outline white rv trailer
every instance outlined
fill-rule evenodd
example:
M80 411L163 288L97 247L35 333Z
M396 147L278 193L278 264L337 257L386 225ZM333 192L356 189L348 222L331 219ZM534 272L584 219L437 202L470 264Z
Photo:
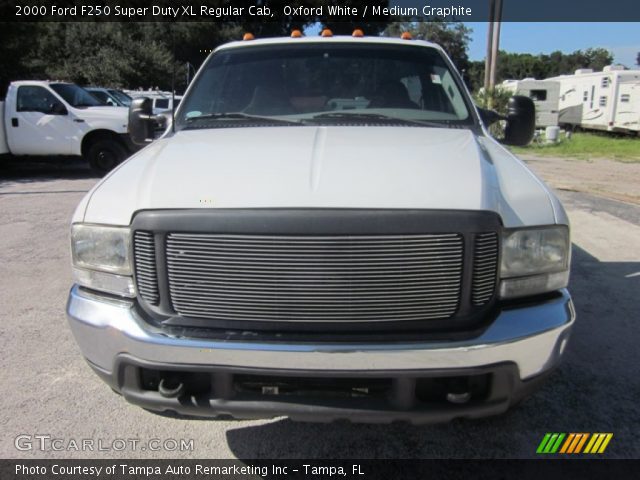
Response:
M560 82L559 112L559 125L567 127L573 127L578 126L582 128L640 135L640 70L625 70L623 66L613 65L604 68L602 72L595 72L590 69L577 69L574 75L564 75L548 79Z
M172 95L172 93L168 91L152 90L125 90L125 93L132 98L147 97L152 100L153 109L153 113L156 114L172 111L174 99L177 107L182 97L181 95Z
M499 86L503 89L511 92L515 95L521 95L529 97L533 100L536 108L536 128L543 128L558 125L558 107L560 86L559 82L551 80L539 80L532 78L526 78L521 80L506 80Z

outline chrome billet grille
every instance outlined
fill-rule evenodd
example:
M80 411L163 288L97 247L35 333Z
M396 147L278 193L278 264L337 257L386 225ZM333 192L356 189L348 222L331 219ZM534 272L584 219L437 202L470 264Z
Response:
M140 294L150 305L158 305L159 301L159 295L156 265L155 242L153 233L145 231L136 231L134 235L134 247L135 269L137 287Z
M483 234L478 234L475 239L472 292L472 303L478 306L486 304L492 297L494 293L497 273L498 245L497 233L485 233Z
M170 233L166 239L166 261L170 296L173 309L181 316L223 320L313 322L355 322L444 319L451 317L457 311L461 292L463 257L463 237L459 234L394 235L382 236L289 236Z

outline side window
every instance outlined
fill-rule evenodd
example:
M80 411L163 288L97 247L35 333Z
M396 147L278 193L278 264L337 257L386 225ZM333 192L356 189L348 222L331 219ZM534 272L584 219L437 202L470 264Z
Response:
M535 101L546 101L547 99L547 90L541 89L537 90L531 90L530 93L530 98Z
M434 67L434 74L431 75L431 79L433 83L441 83L448 100L441 110L448 113L454 113L460 118L467 118L466 108L463 99L460 95L456 95L457 88L455 88L455 81L448 70L438 67Z
M420 77L416 75L417 76L410 76L400 79L406 88L409 95L410 100L417 105L421 105L422 97L422 85L420 79Z
M54 105L61 103L53 94L43 87L39 86L19 86L17 94L17 112L33 112L50 113Z
M157 99L156 102L155 107L161 109L168 109L169 107L169 99Z

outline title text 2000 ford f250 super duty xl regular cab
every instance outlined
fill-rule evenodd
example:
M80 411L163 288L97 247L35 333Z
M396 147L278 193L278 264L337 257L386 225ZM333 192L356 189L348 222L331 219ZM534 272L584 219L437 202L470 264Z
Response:
M83 353L94 370L129 402L154 411L203 416L231 415L240 418L286 416L306 420L348 419L359 422L407 421L421 423L499 414L535 389L561 359L575 316L568 290L570 245L567 215L553 193L516 158L489 136L482 121L498 115L476 109L452 64L440 47L423 41L323 36L234 42L217 48L203 65L178 108L172 128L105 177L76 208L71 231L74 279L67 308L70 325ZM534 109L530 99L513 97L507 117L505 143L524 144L533 136ZM130 109L130 131L136 143L152 137L150 100L135 99Z
M105 106L84 89L74 84L62 82L38 81L16 81L9 85L5 101L0 103L0 111L3 117L0 127L0 154L10 154L18 156L83 156L97 173L104 174L120 163L136 148L130 141L127 128L128 112L126 108Z

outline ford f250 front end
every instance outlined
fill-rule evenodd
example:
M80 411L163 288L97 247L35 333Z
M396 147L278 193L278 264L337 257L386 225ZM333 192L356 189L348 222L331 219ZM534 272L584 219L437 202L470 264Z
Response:
M534 390L561 359L576 315L568 292L570 242L567 216L554 194L515 157L490 137L460 78L442 50L431 43L395 39L334 37L277 39L233 43L218 48L203 65L176 113L172 128L93 187L75 212L71 232L74 280L67 308L71 328L87 361L104 380L130 402L155 411L214 417L260 418L286 415L294 419L424 423L499 414ZM515 99L507 123L507 139L529 139L533 113ZM153 116L142 99L132 104L130 130L143 140Z

